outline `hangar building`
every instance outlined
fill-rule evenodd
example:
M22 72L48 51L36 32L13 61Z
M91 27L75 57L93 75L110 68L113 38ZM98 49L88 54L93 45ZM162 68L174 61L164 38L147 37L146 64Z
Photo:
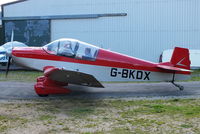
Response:
M12 29L14 29L15 35L15 40L21 41L31 46L40 46L57 39L65 37L78 39L101 47L147 60L157 62L162 51L167 49L171 49L176 46L185 47L192 49L200 49L200 0L20 0L20 1L2 5L2 13L3 27L5 42L9 41Z
M2 15L0 11L0 45L4 43L3 34L2 24L1 15Z

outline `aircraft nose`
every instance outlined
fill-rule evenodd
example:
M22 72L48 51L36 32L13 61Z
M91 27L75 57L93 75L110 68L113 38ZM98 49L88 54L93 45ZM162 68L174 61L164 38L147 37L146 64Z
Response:
M38 58L39 55L39 57L46 56L46 52L44 51L42 47L16 47L12 49L11 53L12 57L16 57L31 58Z
M8 56L10 54L12 56L18 57L22 57L22 56L31 54L31 53L33 49L34 48L29 47L31 48L27 47L15 47L9 51L8 52Z

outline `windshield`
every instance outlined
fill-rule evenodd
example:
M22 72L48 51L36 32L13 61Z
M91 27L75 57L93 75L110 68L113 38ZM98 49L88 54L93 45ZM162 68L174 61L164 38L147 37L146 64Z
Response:
M76 40L72 39L61 39L52 42L48 44L43 47L45 51L46 51L51 54L56 54L54 55L69 57L79 59L85 60L89 60L93 61L95 60L98 53L99 48L90 44Z

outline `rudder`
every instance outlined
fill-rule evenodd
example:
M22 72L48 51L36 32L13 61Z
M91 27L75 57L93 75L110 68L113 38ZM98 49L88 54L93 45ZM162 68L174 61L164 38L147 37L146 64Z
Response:
M185 69L190 70L190 66L191 62L190 61L189 50L186 48L175 47L174 49L170 63L174 65L174 67L182 68Z

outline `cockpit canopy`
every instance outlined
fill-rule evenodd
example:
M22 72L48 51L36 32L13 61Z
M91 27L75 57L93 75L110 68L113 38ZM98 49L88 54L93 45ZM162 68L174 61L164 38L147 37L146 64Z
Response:
M99 50L99 48L90 44L84 42L78 41L80 40L71 39L63 38L65 39L60 39L52 42L48 44L43 47L45 51L51 54L73 58L87 60L95 61Z

